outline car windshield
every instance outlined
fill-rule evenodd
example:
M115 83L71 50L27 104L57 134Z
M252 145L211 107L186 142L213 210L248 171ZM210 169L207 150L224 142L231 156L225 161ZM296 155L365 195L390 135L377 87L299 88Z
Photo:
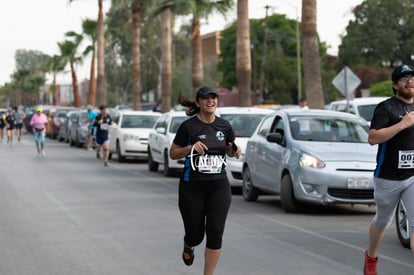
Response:
M186 120L187 119L189 118L186 116L183 117L173 117L171 121L170 133L171 133L175 134L177 131L182 122Z
M358 106L358 111L360 116L364 118L365 120L370 121L372 120L373 114L375 109L377 105L378 104L372 104L370 105L362 105Z
M122 120L121 127L122 128L152 128L158 118L158 116L154 116L134 115L124 115Z
M265 115L263 114L256 114L250 113L252 114L222 114L221 117L222 118L228 121L231 125L236 137L251 137L251 136L258 125Z
M292 137L297 140L310 141L346 142L363 143L368 143L368 126L360 121L350 119L335 117L323 117L291 116L289 120Z
M89 116L87 112L82 112L81 111L79 120L82 122L89 122Z

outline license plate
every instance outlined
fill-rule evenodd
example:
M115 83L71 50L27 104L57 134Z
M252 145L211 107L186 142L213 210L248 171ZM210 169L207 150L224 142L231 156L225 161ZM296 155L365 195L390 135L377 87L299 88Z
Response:
M348 190L349 189L367 189L371 188L370 184L370 180L367 178L348 178L347 183Z

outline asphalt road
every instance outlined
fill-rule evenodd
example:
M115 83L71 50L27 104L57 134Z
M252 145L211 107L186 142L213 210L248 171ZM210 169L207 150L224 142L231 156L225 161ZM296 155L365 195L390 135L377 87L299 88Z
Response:
M47 140L45 157L37 157L32 136L25 133L21 142L9 145L3 141L0 146L0 275L49 275L74 274L78 275L105 274L111 275L148 274L202 274L204 243L195 249L195 261L192 267L185 266L181 259L183 228L177 205L178 178L165 178L161 173L148 172L146 163L134 161L119 163L111 161L109 167L104 167L103 162L96 160L95 153L52 140ZM266 275L298 275L302 274L333 275L362 274L363 252L367 244L367 229L376 208L365 206L310 207L300 214L287 214L282 210L277 196L260 197L257 203L245 202L240 195L234 194L223 241L223 252L216 271L217 275L243 274ZM403 275L414 274L414 256L399 244L393 224L382 245L378 268L381 275Z

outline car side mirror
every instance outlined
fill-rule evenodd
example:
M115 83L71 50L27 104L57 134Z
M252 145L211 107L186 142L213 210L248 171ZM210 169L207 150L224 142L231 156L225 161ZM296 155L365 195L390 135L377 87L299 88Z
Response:
M157 133L163 134L167 133L166 132L165 128L161 127L159 127L155 129Z
M283 139L282 135L279 133L271 133L266 136L266 140L272 143L276 143L280 145L282 143Z

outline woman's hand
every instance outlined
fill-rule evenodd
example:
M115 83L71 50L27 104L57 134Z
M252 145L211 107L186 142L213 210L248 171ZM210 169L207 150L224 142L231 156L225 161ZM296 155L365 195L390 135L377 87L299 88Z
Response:
M239 158L241 154L241 147L236 145L236 144L230 142L227 146L226 151L227 155L231 156L229 157L234 157Z

